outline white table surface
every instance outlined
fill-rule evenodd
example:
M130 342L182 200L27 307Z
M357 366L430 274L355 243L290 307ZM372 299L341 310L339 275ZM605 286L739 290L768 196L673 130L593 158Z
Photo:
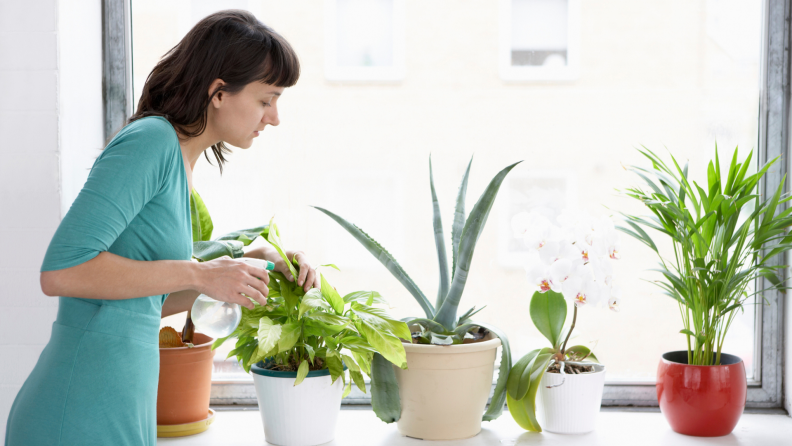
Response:
M451 441L425 441L402 437L393 423L389 425L382 422L369 410L342 410L339 417L335 440L326 446L442 446L449 445L460 446L543 445L564 446L568 445L603 446L637 445L644 446L730 445L751 446L792 446L792 418L786 415L744 414L733 433L727 436L714 438L689 437L677 434L672 431L661 413L653 412L630 412L606 411L599 414L597 429L592 433L581 435L562 435L547 433L529 433L520 428L506 411L498 420L483 423L481 433L471 439ZM218 411L214 422L206 432L189 437L177 438L159 438L157 444L164 446L199 446L218 445L229 446L268 445L264 438L262 423L258 411Z

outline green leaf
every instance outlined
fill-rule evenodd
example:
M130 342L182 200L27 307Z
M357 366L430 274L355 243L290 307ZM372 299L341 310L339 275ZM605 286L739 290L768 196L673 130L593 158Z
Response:
M357 336L346 336L339 341L345 347L354 352L369 352L376 353L376 351L366 340L361 337Z
M351 386L352 382L351 381L347 383L345 387L342 395L342 399L347 397L350 394L351 390Z
M406 323L408 327L414 325L419 325L428 331L440 334L446 334L450 332L443 327L443 326L436 322L432 320L421 318L413 318L409 317L401 320Z
M343 365L339 354L334 350L328 350L325 360L333 383L343 374Z
M259 326L257 336L258 346L258 350L263 355L273 350L277 344L281 336L282 326L274 323L270 318L264 316L259 321Z
M449 284L449 275L447 257L443 232L441 214L439 204L435 190L433 176L431 157L430 155L429 163L430 177L430 185L433 208L433 226L439 266L439 273L440 279L435 308L440 308L448 290Z
M360 372L360 369L357 363L350 357L346 355L342 354L341 355L342 359L344 363L350 371L355 371Z
M303 360L298 367L297 374L296 378L294 382L294 386L299 385L304 379L307 375L309 371L309 365L307 360Z
M193 242L200 241L209 241L211 238L213 227L212 219L204 202L196 190L193 188L190 199L191 215L192 237Z
M310 362L314 364L315 352L315 351L313 347L309 344L304 344L303 346L308 354Z
M401 339L411 340L411 333L406 323L393 319L389 313L383 309L375 307L369 307L357 302L352 302L351 307L353 313L373 327L381 327L388 330Z
M301 334L301 324L298 322L289 322L289 323L282 325L282 330L281 335L278 341L278 353L284 352L290 350L298 341Z
M591 351L588 347L580 345L575 345L577 346L568 347L565 352L565 354L568 360L578 361L582 361L588 359L592 359L597 362L599 362L595 355Z
M321 312L320 310L315 312L309 313L303 316L309 319L320 322L327 325L332 326L345 326L349 323L349 319L345 317L330 313Z
M526 369L523 374L524 378L529 370L531 371L530 378L530 385L525 397L519 400L513 399L507 392L507 402L510 412L517 423L526 430L536 432L541 432L542 430L536 418L536 395L542 378L552 357L551 353L537 355L531 369Z
M378 418L387 423L392 423L400 419L401 409L398 384L396 378L394 369L391 364L387 361L379 354L374 354L371 365L371 396L372 408Z
M313 288L307 292L302 299L299 306L298 319L301 319L306 312L315 309L331 310L331 307L322 296L321 292L318 288Z
M696 338L700 343L704 343L706 339L703 335L694 333L691 331L687 329L684 329L680 330L680 333L683 334Z
M448 329L452 329L457 320L457 311L470 268L475 246L487 220L491 209L501 185L506 176L520 161L509 166L500 171L492 180L473 208L466 221L460 241L456 266L453 280L447 296L443 303L442 307L437 310L437 314L433 319Z
M489 408L484 414L482 420L485 421L491 421L497 419L502 413L504 405L506 401L506 388L509 375L509 371L512 367L511 351L508 339L505 333L499 329L487 323L478 323L479 326L488 330L497 336L501 342L501 361L499 367L499 375L495 387Z
M562 294L551 291L544 292L546 293L535 292L530 301L530 315L533 322L536 327L550 342L554 348L559 348L561 340L561 334L567 313L567 304Z
M428 319L434 316L435 311L431 304L426 297L389 252L367 234L355 225L350 223L339 216L325 209L318 207L314 208L327 215L342 226L388 269L391 273L413 296L423 309Z
M298 276L298 274L292 263L286 255L281 242L278 228L274 223L274 216L270 221L269 228L269 232L267 237L267 241L275 248L288 267L290 272L295 280Z
M520 379L527 368L532 365L536 357L539 353L541 349L536 349L523 356L519 361L516 362L509 372L509 376L507 382L507 390L509 395L516 400L520 400L524 397L528 390L529 385L525 385Z
M371 365L373 358L374 352L358 352L352 349L351 353L353 357L361 368L361 371L369 375L373 374L372 373L371 369Z
M260 236L267 237L269 230L269 225L266 225L258 227L240 230L229 233L215 239L216 241L231 240L242 242L244 246L248 246L253 241Z
M452 267L451 271L452 275L452 280L455 273L460 240L465 222L465 201L469 175L473 159L472 155L459 187L455 206L454 219L452 227Z
M366 393L365 381L364 380L362 373L358 371L354 371L350 369L349 373L351 378L354 382L357 387L364 393Z
M336 290L325 280L324 276L320 274L321 280L321 293L330 304L333 308L337 315L343 314L344 310L344 301Z
M364 303L369 306L373 304L388 304L377 291L355 291L344 296L343 299L345 303L349 303L355 301L359 302Z
M407 368L406 357L406 353L401 341L395 336L373 325L364 319L360 319L356 324L357 329L370 345L376 349L378 353L397 366L403 369Z
M203 241L193 242L193 257L203 262L213 260L224 256L228 256L232 258L241 258L244 254L243 248L244 244L241 242L234 240L226 240L224 241Z

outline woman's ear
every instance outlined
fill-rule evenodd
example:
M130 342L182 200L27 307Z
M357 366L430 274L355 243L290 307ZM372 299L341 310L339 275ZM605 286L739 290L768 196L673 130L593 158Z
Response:
M226 93L222 90L218 91L226 83L221 79L217 77L210 85L208 91L208 95L211 99L211 103L215 108L219 108L222 102L224 93Z

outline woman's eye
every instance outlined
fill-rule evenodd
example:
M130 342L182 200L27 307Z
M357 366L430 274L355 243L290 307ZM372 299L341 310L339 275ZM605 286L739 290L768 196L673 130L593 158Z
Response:
M265 107L270 106L271 106L271 103L267 102L262 102Z

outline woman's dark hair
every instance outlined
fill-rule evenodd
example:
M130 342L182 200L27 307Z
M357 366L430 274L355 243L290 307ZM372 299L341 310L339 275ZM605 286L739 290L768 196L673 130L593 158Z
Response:
M233 94L243 89L247 84L256 81L280 87L291 87L297 82L300 72L300 66L296 53L283 37L261 22L252 14L243 10L225 10L211 14L196 24L177 45L165 54L149 75L143 88L137 111L130 117L129 123L147 116L161 116L168 120L178 132L187 137L197 137L205 131L207 123L207 109L214 95L221 91ZM211 146L221 172L226 161L224 154L231 152L223 142ZM226 83L207 96L207 92L213 81L219 78Z

